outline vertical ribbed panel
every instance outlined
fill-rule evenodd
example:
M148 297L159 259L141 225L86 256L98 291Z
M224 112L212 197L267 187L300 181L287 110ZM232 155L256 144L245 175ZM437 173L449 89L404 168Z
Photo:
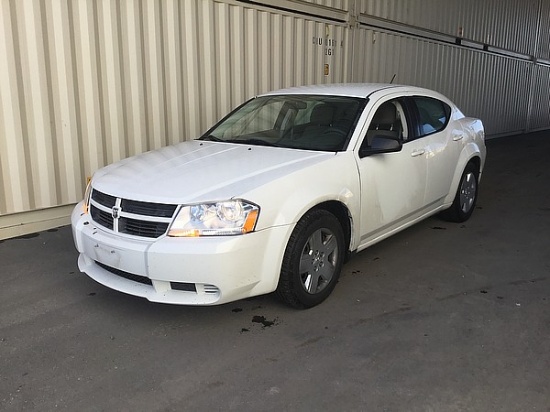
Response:
M465 38L542 59L550 60L550 2L546 0L489 0L480 2L473 0L276 0L251 3L217 0L0 0L0 231L24 222L9 215L71 204L82 198L86 177L104 165L135 154L196 137L238 104L259 93L294 85L351 81L374 81L406 83L437 89L452 98L466 113L483 118L489 135L550 127L549 68L527 61L400 34L383 33L341 22L357 13L346 13L356 6L361 13L411 25L428 37L431 31L457 36L461 27Z
M293 85L347 81L348 28L343 24L335 24L269 9L208 0L192 1L166 0L64 0L38 1L0 0L0 215L33 210L73 203L81 199L86 178L100 167L126 157L198 136L230 110L255 94ZM347 6L347 0L323 1L323 6L340 9Z
M546 129L549 127L550 119L550 98L548 94L540 91L550 91L550 67L546 66L537 66L534 68L532 102L528 128L533 130Z
M296 2L306 3L310 3L317 6L321 6L326 7L342 10L348 10L349 4L350 1L354 1L355 0L299 0ZM269 4L269 1L264 2ZM292 0L290 1L294 1L296 0Z
M541 0L538 16L539 16L539 26L537 40L537 49L536 56L543 59L550 60L550 1L545 1Z
M539 2L549 3L545 0L486 0L482 1L474 0L448 1L434 0L360 0L360 12L368 15L398 22L412 26L454 36L458 36L461 29L464 38L496 47L530 55L535 54L535 42L533 42L537 32ZM546 35L548 38L548 22L546 22Z
M26 125L24 121L26 114L23 110L21 86L18 81L21 73L21 58L19 49L14 47L14 43L19 43L19 34L17 28L17 20L14 7L5 1L0 3L0 163L2 175L0 181L0 212L28 209L34 206L34 200L29 199L29 191L25 188L32 177L28 168L27 161L28 145L23 137L26 133ZM24 187L25 190L16 191L12 188Z
M450 98L461 107L466 114L483 119L488 134L496 135L524 130L526 126L531 71L534 67L531 63L449 45L393 34L384 33L361 28L359 38L359 45L355 52L356 65L354 69L353 81L389 82L395 74L394 83L415 85L437 90ZM547 115L546 125L550 127L550 120Z

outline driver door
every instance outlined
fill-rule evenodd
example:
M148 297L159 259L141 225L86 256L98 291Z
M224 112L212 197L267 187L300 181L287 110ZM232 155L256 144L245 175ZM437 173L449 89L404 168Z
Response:
M358 163L361 192L361 207L360 224L361 236L359 248L363 248L390 234L396 229L413 220L422 213L426 189L427 167L424 144L422 140L408 140L413 136L411 122L407 120L407 106L404 100L398 98L380 102L375 107L373 116L360 148ZM400 151L384 153L375 153L374 146L378 136L386 136L385 139L398 139L402 146Z

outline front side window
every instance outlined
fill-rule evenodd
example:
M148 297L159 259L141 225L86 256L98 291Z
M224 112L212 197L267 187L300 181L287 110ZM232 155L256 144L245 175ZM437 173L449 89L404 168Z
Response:
M394 99L382 103L378 106L370 123L366 134L360 148L360 156L368 155L374 151L396 148L405 143L410 139L409 126L406 119L405 110L405 101L402 99Z
M333 96L287 95L259 97L251 100L234 111L199 139L204 140L210 140L228 142L313 150L332 151L340 151L345 149L359 115L366 102L365 99L357 98Z
M425 97L415 97L414 99L418 112L418 116L420 137L443 130L448 123L451 109L448 105L441 101L436 99Z

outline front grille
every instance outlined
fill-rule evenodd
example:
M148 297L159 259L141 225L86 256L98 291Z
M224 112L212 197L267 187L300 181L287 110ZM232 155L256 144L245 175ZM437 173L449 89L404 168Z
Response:
M111 208L115 205L116 201L116 197L94 190L92 193L92 200L93 200L107 207Z
M155 238L160 236L165 233L168 228L169 224L167 223L151 222L125 218L121 218L119 224L119 232L131 234L137 236Z
M92 218L95 222L107 228L112 230L113 228L113 219L111 214L101 210L97 208L92 204L90 209Z
M136 282L147 285L152 286L152 282L149 278L142 276L137 275L117 269L106 265L100 262L96 261L95 263L104 269L111 273L123 278Z
M149 238L157 238L165 234L177 209L177 205L160 203L144 202L120 198L98 191L94 189L92 193L90 209L92 220L99 225L119 233L123 233L135 236Z
M129 213L137 214L160 217L172 217L176 209L176 205L165 204L161 204L146 202L141 202L130 200L123 199L121 202L122 211L123 210Z

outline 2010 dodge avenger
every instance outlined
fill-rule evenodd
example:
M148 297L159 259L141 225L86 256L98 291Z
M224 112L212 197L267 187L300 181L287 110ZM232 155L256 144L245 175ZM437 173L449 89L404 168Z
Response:
M105 286L157 302L193 305L212 305L272 292L292 306L301 308L312 307L327 298L336 285L345 258L429 216L440 213L450 221L467 221L474 209L486 153L482 121L465 116L450 100L438 93L415 87L380 84L340 84L292 88L264 94L244 103L198 139L141 154L107 166L94 174L83 201L74 208L72 223L80 270Z

